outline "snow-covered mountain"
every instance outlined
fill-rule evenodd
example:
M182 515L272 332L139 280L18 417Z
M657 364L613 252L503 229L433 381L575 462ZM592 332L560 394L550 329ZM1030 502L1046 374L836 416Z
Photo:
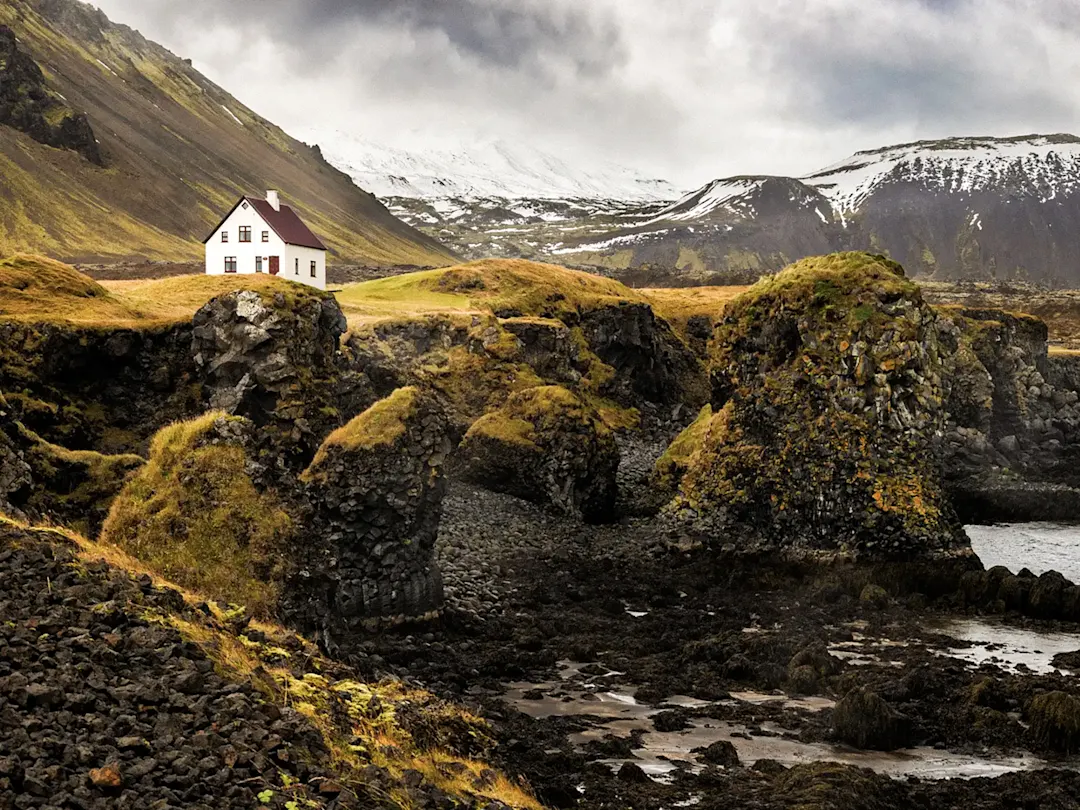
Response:
M842 249L865 249L888 252L914 273L944 277L1026 278L1080 287L1080 139L1070 135L1032 136L1012 138L959 138L911 143L863 152L802 178L737 177L713 181L666 207L621 229L566 241L552 248L565 261L603 262L617 252L620 268L669 268L673 280L744 280L809 254Z
M1080 184L1080 139L1066 135L1010 138L957 138L940 141L923 141L858 153L847 159L802 179L826 195L841 213L855 213L878 189L887 184L912 183L926 190L964 196L985 192L1000 193L1033 198L1045 203L1061 194L1074 192Z
M675 199L680 193L666 181L647 177L634 170L610 163L579 166L527 145L497 140L489 140L453 148L444 147L413 149L384 145L346 132L322 130L300 133L301 139L319 146L328 161L351 176L357 185L381 198L439 199L568 200L588 199L633 202L664 201Z

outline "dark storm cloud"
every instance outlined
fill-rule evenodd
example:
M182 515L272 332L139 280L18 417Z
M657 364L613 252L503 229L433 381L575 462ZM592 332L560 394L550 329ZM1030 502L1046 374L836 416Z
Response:
M946 135L998 135L1080 130L1080 1L1071 0L184 0L95 0L113 19L131 24L186 57L244 102L287 128L344 128L382 140L411 130L457 142L470 137L518 138L581 163L608 157L695 186L715 176L751 172L808 173L860 149Z
M569 5L541 0L292 0L189 0L180 5L172 0L141 0L139 14L178 26L190 25L192 19L209 20L213 24L249 30L260 29L286 50L316 64L342 48L364 49L364 40L356 36L358 29L382 28L430 38L461 56L498 70L520 70L536 73L545 72L553 61L583 75L598 75L618 64L625 56L615 19L586 11L586 4Z

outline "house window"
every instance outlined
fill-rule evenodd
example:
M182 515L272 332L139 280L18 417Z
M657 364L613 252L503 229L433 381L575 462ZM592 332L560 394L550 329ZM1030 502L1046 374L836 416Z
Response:
M229 239L228 238L228 231L224 229L221 233L221 242L224 243L228 243Z
M252 240L252 228L249 226L240 226L239 231L239 242L244 243L250 243Z
M225 273L237 273L237 257L225 257Z
M317 261L310 261L310 274L312 278L315 278L317 274Z
M263 230L261 233L261 240L264 244L269 242L269 231Z
M258 274L263 272L263 257L260 256L255 258L255 270Z
M295 275L299 275L299 259L297 258L293 261L295 261L294 271Z

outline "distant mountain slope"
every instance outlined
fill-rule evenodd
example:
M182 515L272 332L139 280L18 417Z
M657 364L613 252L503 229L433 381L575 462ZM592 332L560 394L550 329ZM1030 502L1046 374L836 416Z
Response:
M1032 136L1013 138L961 138L913 143L860 153L802 179L737 177L710 183L659 212L642 212L629 227L566 241L551 248L562 260L607 266L628 275L641 270L667 275L676 283L724 279L743 280L747 274L776 270L804 256L833 250L862 249L887 252L913 272L941 278L1024 278L1064 286L1080 286L1080 139L1070 135Z
M238 196L278 187L340 259L365 264L444 265L455 257L446 247L395 218L385 207L311 149L252 112L181 59L126 26L113 24L99 11L76 0L3 0L0 4L0 25L8 25L17 36L19 49L36 63L46 80L51 115L65 107L89 120L103 166L96 165L73 148L48 147L26 127L0 124L0 253L31 251L78 261L140 256L155 259L191 259L201 255L201 239Z
M345 132L324 130L299 133L303 139L319 146L327 159L348 174L361 186L382 198L398 197L420 199L452 198L475 200L488 198L554 200L594 199L601 200L640 201L672 200L679 194L667 181L647 177L631 169L611 163L580 166L530 146L494 140L452 148L414 149L386 146Z

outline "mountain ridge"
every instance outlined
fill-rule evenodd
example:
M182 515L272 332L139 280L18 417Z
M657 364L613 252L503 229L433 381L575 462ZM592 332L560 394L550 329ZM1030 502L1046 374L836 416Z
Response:
M888 253L918 275L943 278L1016 278L1059 286L1080 285L1080 245L1068 236L1080 229L1080 137L1062 133L1008 137L965 137L913 142L859 152L804 177L735 176L711 181L657 212L649 212L623 228L566 241L550 248L562 261L590 265L625 275L643 270L665 274L670 283L737 280L774 271L814 251L865 250ZM775 191L787 187L787 197Z

